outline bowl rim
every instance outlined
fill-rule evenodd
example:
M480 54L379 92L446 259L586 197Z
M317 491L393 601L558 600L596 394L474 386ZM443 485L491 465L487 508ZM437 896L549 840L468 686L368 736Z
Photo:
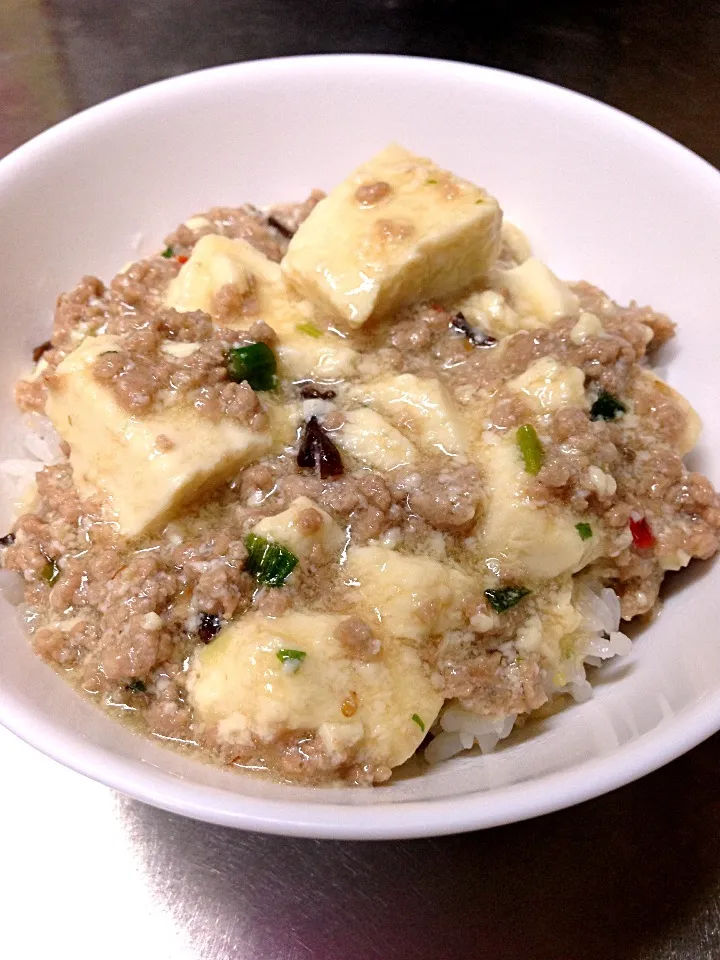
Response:
M164 810L212 823L266 833L325 839L401 839L445 835L501 825L560 810L619 788L673 760L720 729L720 688L636 739L608 753L533 780L482 792L417 801L381 802L365 805L259 798L189 783L137 760L127 759L101 746L62 734L48 718L38 717L22 698L0 697L0 723L26 743L65 766L122 793ZM572 107L579 104L591 117L608 118L685 167L691 179L701 181L720 198L720 171L686 147L642 121L591 97L535 78L474 64L401 55L340 53L293 56L239 62L203 69L141 86L70 116L0 159L0 191L10 184L15 175L69 140L74 140L97 125L113 121L158 97L179 95L200 83L215 84L226 75L244 74L250 82L311 69L372 69L381 66L389 72L423 71L426 76L451 74L541 96Z

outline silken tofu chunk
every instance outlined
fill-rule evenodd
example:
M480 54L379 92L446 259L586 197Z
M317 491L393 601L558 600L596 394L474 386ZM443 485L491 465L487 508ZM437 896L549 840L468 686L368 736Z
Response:
M233 286L238 302L252 295L263 309L272 311L275 287L282 282L280 268L243 239L232 239L219 235L209 234L198 240L190 257L170 284L165 296L166 305L182 312L201 310L211 315L216 313L216 295L226 286Z
M489 565L501 574L525 580L550 579L565 573L576 573L602 553L602 532L598 522L592 518L593 536L583 541L575 525L581 520L587 521L588 517L577 517L564 505L539 501L532 498L528 489L531 477L525 470L516 438L516 430L507 435L487 437L479 448L478 459L483 470L487 496L485 513L478 527L479 546Z
M278 337L277 352L282 373L296 379L315 378L329 381L349 377L354 373L358 358L357 352L345 345L337 334L323 330L312 304L302 298L287 285L279 266L242 239L232 239L217 235L206 235L198 241L191 255L169 287L165 296L166 305L182 312L201 310L213 317L219 317L219 297L228 295L235 310L223 313L222 324L230 328L247 327L255 320L262 320L273 328Z
M190 499L224 481L241 467L263 455L271 445L270 433L252 431L232 420L213 421L201 415L192 405L179 402L145 415L131 415L118 404L111 391L93 377L92 366L99 354L118 348L117 338L107 335L88 338L58 366L47 400L46 412L58 432L71 448L70 459L76 484L82 495L101 494L116 517L121 533L128 537L136 537L168 520Z
M332 763L338 766L348 762L394 768L414 753L442 706L442 696L435 691L418 654L410 646L391 640L383 641L379 654L368 661L352 657L337 634L344 617L317 613L289 612L273 619L252 613L227 626L212 643L195 654L188 681L189 698L202 725L213 729L219 740L240 746L274 742L292 732L313 733L322 741Z
M401 432L410 437L429 452L438 452L451 456L458 456L465 451L467 430L459 411L448 392L439 380L432 378L422 378L409 373L395 376L386 376L358 388L353 392L356 399L382 412Z
M309 559L316 552L323 558L335 558L340 554L345 542L345 533L335 521L323 510L307 497L302 496L295 499L285 511L262 519L252 528L255 534L287 547L301 560Z
M524 397L529 406L537 413L545 413L555 411L568 406L587 408L588 404L585 396L584 383L584 373L579 367L562 364L551 357L543 357L530 365L523 373L507 382L506 387Z
M394 143L356 170L318 204L293 237L281 266L286 276L303 295L358 328L372 316L384 316L413 301L445 297L469 286L486 274L500 250L501 211L496 201L481 189Z
M577 296L543 262L534 257L530 257L518 266L505 271L498 271L501 285L507 289L515 309L519 314L532 316L542 325L549 326L562 316L577 316L579 306Z
M345 412L343 426L333 433L333 440L341 450L373 469L380 471L390 471L401 466L408 466L417 462L418 454L414 446L406 437L379 414L367 406L358 409Z
M452 630L459 629L463 623L463 610L477 592L473 579L447 562L442 563L429 557L402 554L390 548L378 545L349 548L345 570L348 582L356 593L355 601L361 610L370 609L374 621L386 632L394 636L417 641Z

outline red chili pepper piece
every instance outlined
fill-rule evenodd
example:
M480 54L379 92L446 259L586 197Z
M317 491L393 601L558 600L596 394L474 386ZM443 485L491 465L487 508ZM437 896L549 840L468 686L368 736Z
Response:
M644 518L638 520L630 519L630 528L632 535L634 545L639 549L649 549L654 546L656 539L646 519Z
M183 255L179 255L176 257L177 261L181 264L185 264L188 261L188 257Z

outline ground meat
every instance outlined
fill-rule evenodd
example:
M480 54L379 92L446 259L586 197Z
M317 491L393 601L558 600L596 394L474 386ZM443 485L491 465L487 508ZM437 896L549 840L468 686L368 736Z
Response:
M648 349L656 350L672 338L675 334L676 324L665 315L658 313L648 306L639 308L633 301L629 307L624 309L620 308L619 314L622 319L640 323L650 328L652 335L652 339L648 345Z
M603 510L609 509L614 503L614 493L611 485L601 490L595 478L598 470L610 477L619 455L609 427L603 421L591 421L586 412L578 408L566 407L559 410L551 416L548 426L549 440L544 443L544 462L537 476L533 491L540 499L557 498L571 502L575 509L586 510L589 502Z
M527 713L540 707L547 701L541 670L537 662L531 659L517 660L507 660L497 651L459 660L449 658L439 661L433 680L446 697L457 697L464 708L481 715L496 716Z
M235 383L228 380L226 357L231 347L263 338L271 342L275 335L271 328L262 322L253 323L250 331L228 330L213 324L208 316L200 312L183 315L174 310L163 309L148 317L137 314L138 325L121 337L117 349L99 354L93 365L93 376L113 391L116 401L127 411L133 413L146 412L160 403L170 389L176 398L182 394L195 409L216 421L223 417L229 417L256 430L265 429L266 418L258 398L247 382ZM194 341L198 346L190 353L177 355L166 348L176 339L182 342Z
M111 288L123 304L135 310L144 311L151 310L153 306L160 305L163 296L170 282L178 273L180 266L179 261L158 256L150 259L137 261L125 270L116 275L112 281Z
M474 467L448 468L437 474L429 473L425 474L409 470L394 471L391 481L391 493L396 502L404 503L408 511L419 516L433 529L458 533L468 529L478 515L478 508L482 498L482 489L479 471Z
M320 531L323 525L323 520L322 516L318 510L314 508L307 508L300 512L297 519L297 525L300 531L306 536L310 536Z
M392 188L389 183L382 181L374 181L363 184L357 188L354 194L356 202L362 206L373 206L388 198L392 192Z
M104 674L110 680L141 678L147 677L156 665L169 657L172 649L171 641L165 632L157 629L146 629L144 625L146 617L140 614L135 614L116 626L105 626L100 654L100 663Z
M47 398L47 385L43 379L37 380L21 380L16 383L14 390L15 401L20 410L27 412L36 412L41 413L44 411Z
M381 643L374 635L369 625L359 617L353 616L341 621L336 631L336 636L347 652L350 657L364 661L373 660L378 656L381 648Z
M215 207L198 217L191 218L192 227L182 223L164 242L177 254L189 256L195 244L201 237L210 234L218 234L234 239L242 239L248 242L271 260L278 262L282 259L287 247L287 240L282 231L269 224L265 214L250 205L246 205L239 207Z
M102 281L92 276L85 276L74 290L60 296L57 302L54 319L52 342L54 346L66 345L77 332L94 333L124 312L122 302L115 292L106 288ZM50 360L46 354L45 359Z
M258 313L258 304L252 293L252 290L243 290L236 284L230 283L225 285L214 295L213 308L213 314L223 323L231 323L236 322L241 318Z

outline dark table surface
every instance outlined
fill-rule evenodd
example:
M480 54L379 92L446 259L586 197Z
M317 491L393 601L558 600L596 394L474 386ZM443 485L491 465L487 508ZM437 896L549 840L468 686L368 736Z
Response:
M76 960L236 958L258 960L408 958L413 960L484 957L488 960L679 960L720 958L720 741L719 735L657 773L598 800L534 821L456 838L360 844L254 836L189 821L122 798L55 765L0 730L3 783L0 799L2 942L12 960L72 955ZM271 56L316 52L391 52L471 61L525 73L587 93L640 117L720 166L720 2L713 0L572 3L513 0L109 0L0 0L0 155L74 111L141 84L214 64Z

